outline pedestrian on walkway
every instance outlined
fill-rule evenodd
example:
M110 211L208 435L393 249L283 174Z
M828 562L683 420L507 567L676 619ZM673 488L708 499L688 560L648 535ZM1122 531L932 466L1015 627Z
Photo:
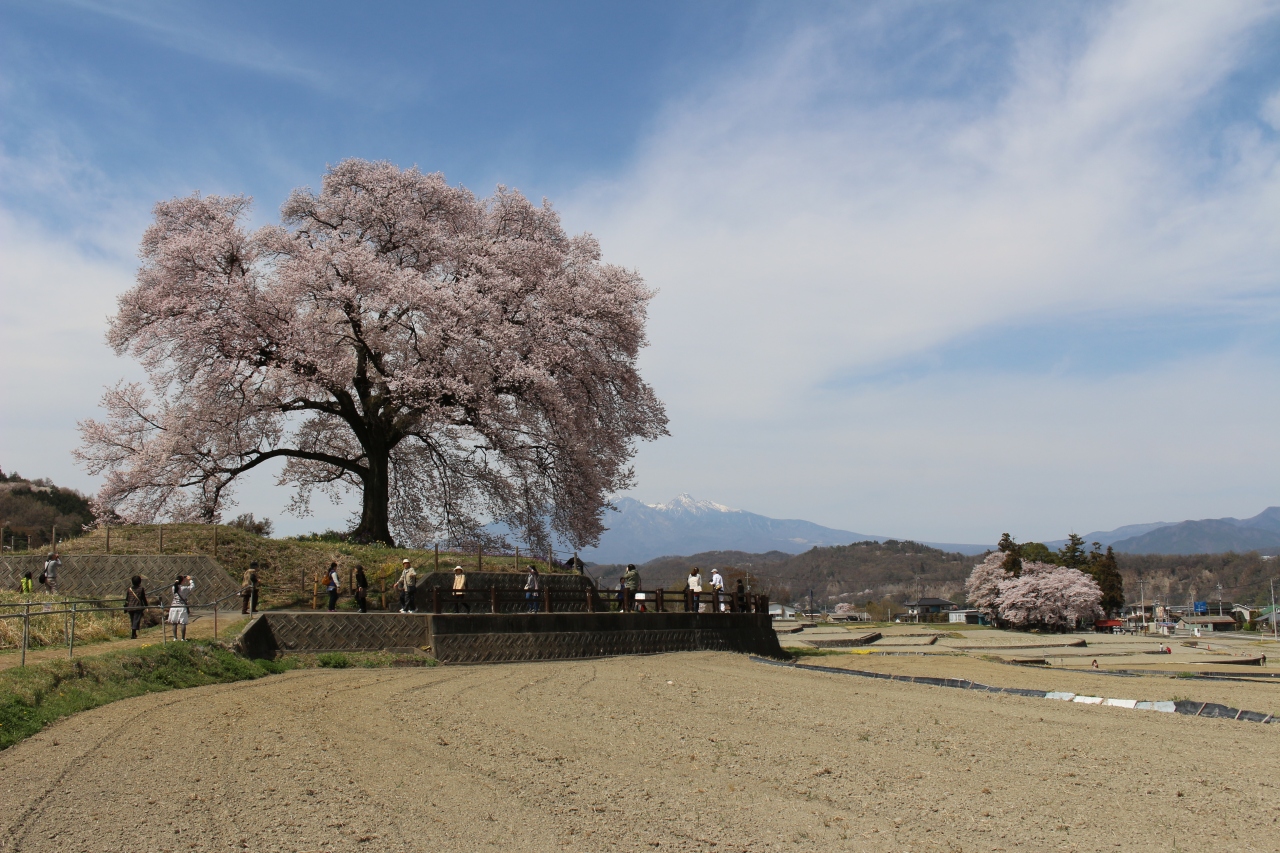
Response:
M62 566L60 558L56 551L48 555L43 567L43 572L41 576L49 594L56 594L57 590L58 577L58 573Z
M641 582L641 578L637 568L634 564L628 564L622 578L624 589L624 610L629 612L635 609L636 597L640 587Z
M690 612L699 612L701 607L700 602L700 598L702 590L702 579L699 568L695 566L691 568L686 584L686 588L689 594Z
M338 573L338 566L336 562L332 562L326 574L326 588L328 592L328 611L332 613L336 611L338 597L340 585Z
M408 559L403 559L402 564L402 573L396 585L401 591L401 613L416 613L416 599L417 573L413 568Z
M723 598L724 590L724 579L718 568L714 568L710 580L710 584L713 590L713 601L719 601L719 611L724 612L728 609L727 604Z
M131 586L126 590L125 599L125 610L129 615L131 631L131 639L137 639L137 635L145 610L148 605L146 593L142 583L142 576L134 575L131 579Z
M259 562L253 561L243 575L241 592L242 602L242 614L256 613L260 580L258 574Z
M174 633L174 640L178 639L179 625L181 628L181 640L186 641L186 632L189 619L189 599L195 584L191 576L178 575L172 587L172 595L168 617L168 621Z
M358 607L359 613L367 613L367 608L368 580L362 565L357 565L355 575L355 585L354 594Z
M32 584L32 573L29 571L22 576L20 583L20 591L23 595L30 596L32 593L33 582Z
M539 574L535 566L531 564L527 566L528 572L524 586L526 602L528 612L538 612L541 594L541 583Z
M466 576L463 569L460 565L455 567L452 587L453 607L454 613L458 613L460 606L466 608L468 614L471 614L471 608L469 603L465 600L466 592Z

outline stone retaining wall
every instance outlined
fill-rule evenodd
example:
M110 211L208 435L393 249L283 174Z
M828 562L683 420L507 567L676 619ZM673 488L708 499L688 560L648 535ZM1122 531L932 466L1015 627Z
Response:
M251 657L272 657L283 652L363 651L424 648L443 663L480 663L543 660L702 650L733 651L775 657L783 657L768 614L724 613L589 613L440 615L379 613L271 612L259 614L246 628L237 642L242 652Z
M196 582L191 601L192 606L207 603L237 592L241 586L223 567L210 557L203 555L61 555L62 565L58 572L58 593L71 596L106 599L123 597L133 575L141 575L149 596L158 594L170 587L178 574L190 575ZM34 580L39 577L44 565L44 555L0 556L0 583L15 591L19 589L19 580L25 572L30 571ZM35 584L37 592L43 589Z

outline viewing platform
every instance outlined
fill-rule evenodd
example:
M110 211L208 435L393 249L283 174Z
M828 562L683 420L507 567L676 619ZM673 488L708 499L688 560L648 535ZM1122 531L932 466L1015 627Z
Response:
M555 580L530 597L522 587L523 574L470 573L467 588L459 597L444 583L453 581L449 573L432 573L418 585L416 613L383 612L269 611L257 614L236 641L244 655L269 658L287 652L423 650L444 664L528 661L703 650L730 651L776 657L783 657L769 614L767 596L692 594L662 590L638 590L625 596L599 593L583 576L544 575L540 581Z

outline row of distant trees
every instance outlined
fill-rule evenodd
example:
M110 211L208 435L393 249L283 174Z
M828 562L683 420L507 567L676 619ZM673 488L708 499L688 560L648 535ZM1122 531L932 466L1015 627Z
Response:
M965 586L967 601L996 623L1021 628L1069 629L1082 622L1120 612L1124 605L1123 583L1112 548L1108 546L1104 552L1098 542L1087 552L1083 538L1073 533L1060 551L1054 552L1041 543L1018 543L1007 533L1002 536L997 551L991 553L970 574Z

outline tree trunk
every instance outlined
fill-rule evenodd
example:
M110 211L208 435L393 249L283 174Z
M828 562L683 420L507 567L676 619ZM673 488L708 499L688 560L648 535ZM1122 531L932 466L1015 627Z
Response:
M389 453L377 453L365 448L369 462L368 473L363 479L363 503L360 523L351 535L355 541L364 544L379 542L394 548L394 542L389 530Z

